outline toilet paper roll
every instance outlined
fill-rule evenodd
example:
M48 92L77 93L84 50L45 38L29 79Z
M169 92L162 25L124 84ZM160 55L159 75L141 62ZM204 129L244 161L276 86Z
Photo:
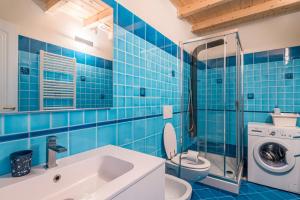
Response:
M199 152L190 150L188 150L187 153L186 157L187 155L187 159L188 159L194 162L198 162L198 156Z

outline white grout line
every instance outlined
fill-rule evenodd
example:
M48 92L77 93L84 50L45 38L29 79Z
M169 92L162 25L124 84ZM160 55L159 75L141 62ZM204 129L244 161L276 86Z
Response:
M98 146L98 125L97 127L98 119L98 111L95 112L96 116L96 140L95 143L97 149Z
M4 116L5 115L1 114L1 134L0 135L4 135L4 129L5 131L4 126Z
M67 151L69 157L71 153L70 152L70 130L69 132L70 124L70 112L67 112L67 117L68 115L67 119L68 117L68 125L67 138L68 148Z
M31 116L28 112L27 117L27 125L28 139L28 149L31 149L31 140L30 136L31 124Z

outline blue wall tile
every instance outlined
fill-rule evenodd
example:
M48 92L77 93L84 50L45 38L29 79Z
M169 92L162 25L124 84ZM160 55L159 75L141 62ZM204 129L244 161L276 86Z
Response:
M51 44L47 43L47 52L49 52L55 54L62 55L62 48L56 45Z
M55 112L53 113L52 114L52 128L68 127L69 122L68 113L69 112Z
M80 52L77 52L76 50L75 54L76 62L81 64L85 64L85 54Z
M32 39L30 39L30 48L29 50L31 53L38 54L40 53L40 50L44 50L45 52L46 48L46 43L38 40Z
M105 68L105 63L104 59L97 57L96 60L96 67L103 68Z
M273 50L269 51L269 62L282 61L283 61L285 51L284 53L284 49L275 49L277 50Z
M29 51L29 43L30 39L26 37L19 35L19 42L18 47L19 47L18 49L22 51Z
M75 112L70 112L70 126L79 125L83 124L84 123L83 118L83 111L73 111Z
M62 48L62 56L71 57L69 58L74 58L75 56L75 52L73 50L65 48Z
M107 110L98 110L97 112L97 116L98 122L105 121L107 120Z
M133 150L143 153L146 153L146 148L145 150L146 146L145 141L144 139L140 139L142 140L135 141L133 145Z
M289 53L290 55L289 54L290 58L291 58L295 59L300 58L300 46L295 46L297 47L293 47L289 48Z
M268 58L269 56L268 51L263 51L265 52L260 52L254 53L254 64L263 63L264 63L268 62Z
M8 115L4 116L4 134L12 134L26 132L28 131L28 115L26 114L18 114L16 115Z
M96 63L95 56L87 55L86 55L86 64L91 66L95 66L96 65L95 61Z
M156 43L156 36L157 32L151 25L147 24L146 25L146 40L152 44L155 45Z
M247 53L249 54L245 54L244 57L244 65L247 65L255 63L254 62L254 57L253 53Z
M87 128L89 129L84 129L73 131L70 132L70 153L71 155L79 153L85 151L95 148L96 148L96 128Z
M118 145L122 145L127 144L132 142L133 137L132 126L132 122L125 122L127 123L122 123L118 124Z
M30 121L33 122L39 122L37 123L31 123L30 128L31 126L30 131L45 130L50 128L50 113L38 113L34 114L31 114L30 117Z
M84 114L85 123L89 124L91 123L95 123L96 121L96 116L97 112L94 110L87 110L89 111L85 111Z
M160 48L164 48L165 46L165 39L164 35L159 32L157 32L156 36L156 40L155 45Z
M98 146L102 146L110 144L115 145L116 145L116 134L117 134L116 130L116 126L117 125L113 124L111 125L110 125L98 127L97 133L98 135L97 140L98 138Z
M146 130L145 129L146 125L145 120L137 120L133 122L133 126L134 140L138 140L145 137L146 133L145 132Z
M148 154L155 152L157 150L156 145L156 140L155 136L151 136L151 137L146 138L146 153L150 153Z
M134 16L134 28L133 26L134 30L133 29L134 33L134 34L143 39L145 39L146 33L145 35L146 29L146 23L138 17L136 16Z
M33 152L32 161L32 165L36 165L47 162L46 161L46 142L47 144L46 136L44 136L42 137L31 138L30 141L31 149Z
M133 14L128 10L124 7L122 5L118 4L118 16L117 21L118 19L118 25L122 27L126 30L132 32L133 30Z

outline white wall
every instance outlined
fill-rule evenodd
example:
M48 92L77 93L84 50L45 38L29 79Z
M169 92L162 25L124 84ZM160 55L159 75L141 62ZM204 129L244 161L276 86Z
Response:
M177 44L181 41L196 37L191 31L191 27L188 23L177 18L177 11L175 7L171 4L170 0L117 0L118 4L119 3L141 18L145 21L163 34Z
M254 52L281 48L300 45L300 12L296 12L291 14L280 16L268 18L240 25L237 28L239 29L242 43L244 47L245 52Z
M245 52L254 52L268 50L300 45L300 28L299 24L300 16L300 12L290 14L281 16L267 18L229 27L214 32L212 33L233 29L239 29L241 41ZM118 2L151 25L176 43L200 36L201 35L196 35L191 32L191 25L185 21L177 18L177 12L175 7L170 2L170 0L116 0Z
M16 25L19 34L34 38L68 48L88 53L96 56L100 56L108 59L112 59L113 45L113 41L108 39L106 35L95 34L95 33L82 27L82 22L63 13L46 14L31 0L0 0L0 18ZM94 42L94 48L74 41L74 35L78 35Z

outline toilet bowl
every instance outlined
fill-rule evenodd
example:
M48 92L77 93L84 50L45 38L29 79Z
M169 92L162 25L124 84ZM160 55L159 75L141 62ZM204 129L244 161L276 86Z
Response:
M164 130L164 142L165 150L168 159L166 163L166 173L173 175L177 175L180 174L180 178L182 178L188 181L195 182L204 179L208 175L210 167L210 161L202 157L196 152L190 151L182 153L177 153L177 147L176 134L174 128L171 123L166 123Z
M174 176L173 176L166 174L165 177L165 200L190 200L192 192L192 188L190 184L187 182Z

